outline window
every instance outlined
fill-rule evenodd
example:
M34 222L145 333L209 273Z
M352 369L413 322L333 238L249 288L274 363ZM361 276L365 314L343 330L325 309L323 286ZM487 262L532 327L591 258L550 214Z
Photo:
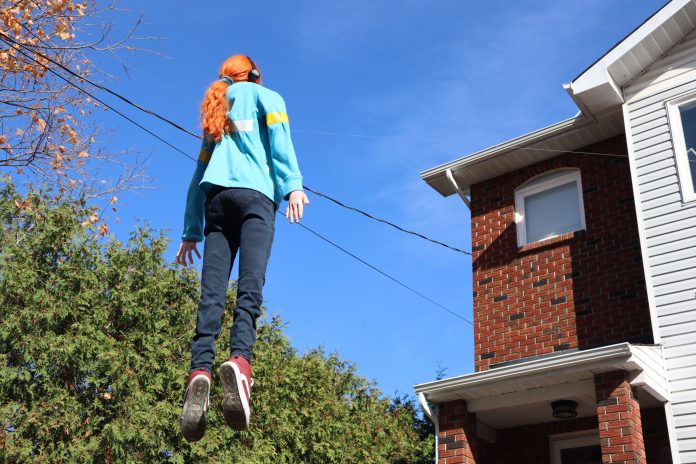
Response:
M584 431L580 432L550 436L551 463L556 464L602 464L602 455L599 435L599 431Z
M691 96L668 102L667 106L673 142L682 194L682 198L684 202L696 200L696 97Z
M515 199L518 245L521 246L547 239L569 232L585 229L585 221L580 172L576 169L558 170L535 178L518 188L515 193Z

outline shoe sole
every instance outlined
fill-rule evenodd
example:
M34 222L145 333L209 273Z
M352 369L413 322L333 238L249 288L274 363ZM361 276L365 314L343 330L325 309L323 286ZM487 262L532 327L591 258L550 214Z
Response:
M196 377L189 386L189 391L184 405L184 409L181 418L181 430L182 434L187 441L192 442L200 440L203 436L205 432L207 424L206 409L206 403L209 397L210 383L205 377L201 376L201 378Z
M223 414L225 422L228 426L235 430L242 431L248 427L249 419L249 409L248 402L245 410L243 395L242 377L241 373L236 365L230 362L226 362L221 365L219 372L219 378L224 392L223 409Z

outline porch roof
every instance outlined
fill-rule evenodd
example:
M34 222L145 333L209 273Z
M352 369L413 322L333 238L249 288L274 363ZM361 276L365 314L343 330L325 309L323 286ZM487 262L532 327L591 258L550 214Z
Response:
M596 403L594 389L594 374L621 370L629 372L631 383L637 389L640 403L648 407L657 406L669 399L665 370L660 345L640 345L622 343L588 350L571 352L529 361L516 363L484 371L416 385L414 389L418 395L423 394L426 400L436 404L460 399L466 401L468 411L477 413L477 419L494 428L504 428L513 426L551 421L550 402L561 399L570 399L578 402L578 418L596 414Z

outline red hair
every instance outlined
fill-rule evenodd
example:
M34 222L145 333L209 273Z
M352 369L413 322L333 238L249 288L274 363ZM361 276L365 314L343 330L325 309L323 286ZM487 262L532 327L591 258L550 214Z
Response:
M227 118L227 113L229 109L226 97L226 92L229 84L220 80L213 83L207 90L201 105L201 122L204 134L212 136L216 142L220 141L223 135L230 131L229 122ZM220 77L229 77L233 82L248 81L249 72L254 68L248 56L239 54L229 57L222 65L219 72ZM261 83L260 77L256 82Z

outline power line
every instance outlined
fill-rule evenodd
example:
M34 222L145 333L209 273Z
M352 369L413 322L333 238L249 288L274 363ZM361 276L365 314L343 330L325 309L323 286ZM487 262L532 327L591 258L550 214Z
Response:
M0 32L0 37L7 40L3 40L10 45L7 41L8 40L17 45L26 49L30 49L35 54L52 63L77 78L88 83L93 86L103 90L139 110L151 115L196 138L200 139L200 136L188 130L182 126L164 117L153 111L141 106L127 98L103 85L93 81L84 76L79 75L61 63L38 51L29 45L19 42L2 32ZM49 68L41 63L47 70Z
M402 232L419 237L420 238L442 246L457 252L471 256L471 252L466 251L428 237L419 233L405 229L387 220L379 218L359 209L345 204L329 196L314 190L304 185L304 189L318 196L325 198L334 203L342 207L359 213L371 219L388 225Z
M133 102L129 99L102 85L94 82L74 72L62 64L31 48L31 52L36 54L59 67L78 79L83 80L96 87L106 91L139 110L151 115L196 138L201 138L197 135L165 117L160 115ZM303 188L317 195L327 199L344 208L361 214L371 219L390 226L400 231L439 245L454 251L462 253L467 255L471 255L471 253L428 237L422 234L408 230L389 221L370 214L357 208L348 205L330 196L317 191L303 185ZM194 158L125 115L87 91L61 76L44 64L15 47L20 53L59 77L64 80L69 84L88 95L92 98L139 127L169 146L186 157L195 161ZM19 47L28 48L25 44L20 43L0 31L0 39L11 46L11 44L2 38L8 39Z
M303 228L317 237L325 241L341 251L377 272L422 298L425 300L473 326L472 322L441 304L435 301L402 282L349 251L327 238L303 224L297 223ZM99 99L84 89L78 86L71 81L29 55L18 49L16 50L26 57L46 68L47 70L78 90L84 93L126 119L181 153L193 161L197 161L181 150L174 146L151 131ZM10 43L0 37L4 42L11 46Z
M77 78L85 81L96 87L105 91L137 109L155 117L169 124L179 130L198 139L202 138L169 119L136 103L103 85L94 82L74 72L62 64L31 48L31 51L54 64ZM466 251L399 226L385 219L377 217L364 211L346 204L334 198L303 185L304 189L314 194L324 198L343 208L356 212L376 221L390 226L404 233L409 234L457 252L471 256L471 252ZM572 151L518 146L512 148L521 150L588 155L618 157L626 159L627 155L581 151ZM128 118L102 101L89 94L93 98L129 120L188 158L193 158L178 148ZM295 132L328 135L341 135L354 137L377 138L388 138L386 137L360 134L346 134L333 132L311 131L299 131ZM0 32L0 36L10 40L17 45L26 48L30 48L30 46L23 44ZM50 70L46 65L40 64Z
M569 151L553 149L549 149L529 147L521 147L511 147L514 149L534 151L554 152L559 153L577 154L586 155L607 156L614 157L627 158L627 155L623 155L608 153L591 152L581 151Z
M131 118L108 104L91 93L60 74L21 50L15 47L16 51L34 62L42 66L48 71L78 90L82 92L94 100L115 112L117 114L143 130L175 150L193 161L197 160L185 152ZM11 46L13 45L2 37L1 37L0 37L1 40ZM6 35L0 32L0 36L4 36Z
M361 258L349 251L322 235L299 222L297 224L312 234L365 265L373 270L420 297L423 299L473 326L473 322L467 319L456 312L437 302L409 286ZM278 214L283 214L279 212Z

